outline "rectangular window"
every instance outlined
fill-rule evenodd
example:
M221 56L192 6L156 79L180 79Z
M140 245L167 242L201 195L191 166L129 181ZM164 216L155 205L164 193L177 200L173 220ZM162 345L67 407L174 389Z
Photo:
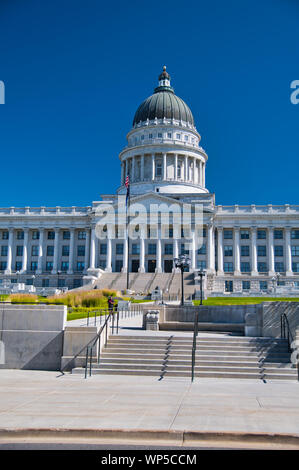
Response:
M260 239L266 239L266 230L257 230L257 238Z
M52 271L53 269L53 262L47 261L46 264L46 271Z
M263 257L267 256L266 255L266 245L258 245L257 248L257 255Z
M16 256L23 256L23 247L24 246L20 245L16 247Z
M78 245L77 250L77 255L78 257L83 256L85 256L85 246L83 245Z
M242 290L250 290L250 281L242 281Z
M156 165L156 177L161 177L162 175L162 163L158 162Z
M173 228L169 228L168 231L168 238L173 238Z
M63 239L65 240L69 240L70 238L70 231L63 231Z
M232 262L224 262L224 272L232 272L234 271L234 267Z
M295 246L291 246L291 252L292 256L299 256L299 245L293 245Z
M250 267L250 263L248 262L241 262L240 268L241 270L241 272L249 272L251 271Z
M55 231L48 231L48 240L54 240L55 238Z
M267 291L268 287L268 285L267 281L261 281L259 282L260 290L263 291Z
M141 140L144 140L144 135L141 135Z
M24 231L17 231L17 237L15 237L19 240L23 240L24 238Z
M140 253L140 246L139 244L133 243L132 246L132 255L139 255Z
M85 268L85 263L83 262L77 262L77 271L79 272L84 270Z
M225 257L229 256L233 256L233 247L229 245L224 245L224 255Z
M224 230L223 233L224 239L233 239L233 231L231 230Z
M167 136L170 140L172 137L172 133L167 133Z
M276 245L278 246L274 246L274 255L277 257L282 257L283 255L283 246L281 245Z
M177 133L176 135L176 139L180 140L181 139L181 135Z
M197 263L197 269L204 270L206 269L206 261L204 260L198 260Z
M116 254L119 255L123 255L123 243L120 243L116 244Z
M172 255L173 253L173 245L172 243L170 244L165 244L164 247L164 254L167 255Z
M8 240L9 238L9 232L7 231L3 231L2 234L2 239L4 240Z
M156 255L156 244L154 244L150 243L149 245L148 243L148 254L151 255Z
M283 230L274 230L274 239L283 239Z
M225 283L225 292L233 292L233 281L230 281L226 280Z
M1 261L0 264L0 270L3 271L7 269L7 262L5 261Z
M49 245L48 247L47 245L47 256L54 256L54 247L53 245Z
M186 142L187 140L188 142L188 136L186 134L184 138Z
M282 262L275 262L275 272L284 272L284 263Z
M181 245L181 255L189 255L189 249L185 248L185 244L183 242ZM188 244L187 245L188 247Z
M299 262L293 262L292 265L292 271L295 273L299 273Z
M62 288L65 287L65 279L61 278L58 278L58 287Z
M258 262L258 272L262 273L266 273L268 271L267 267L267 263L263 262Z
M153 134L151 132L149 135L149 139L152 139L153 138Z
M65 272L66 271L69 269L69 263L64 261L62 261L61 264L61 270Z
M22 262L20 261L16 261L15 266L15 270L17 271L21 271L22 267Z
M250 238L250 234L249 230L241 230L240 233L240 238L243 239L248 239Z
M32 239L34 240L38 240L40 237L40 232L38 230L34 230L32 233Z
M77 279L75 278L73 282L73 287L74 289L82 286L82 281L81 279Z
M245 256L246 257L250 255L250 250L248 245L241 245L241 256Z
M291 233L291 238L294 239L299 239L299 230L292 230Z
M33 279L31 278L27 279L26 280L26 285L31 286L29 285L33 285Z
M1 256L7 256L8 252L8 246L1 246Z
M78 231L78 239L81 240L85 240L86 238L86 231Z
M198 250L198 254L201 255L206 255L206 244L202 244L202 245Z
M17 279L13 279L13 277L11 280L11 284L16 284L17 283Z
M107 253L107 244L100 244L100 255L106 255Z
M158 138L162 138L162 133L158 133Z
M37 245L32 245L32 250L31 252L32 256L38 256L39 254L39 246Z
M31 271L36 271L38 267L38 263L36 261L32 261L31 264Z
M49 279L42 279L42 287L49 287Z
M69 256L69 245L65 245L63 246L62 247L62 256Z

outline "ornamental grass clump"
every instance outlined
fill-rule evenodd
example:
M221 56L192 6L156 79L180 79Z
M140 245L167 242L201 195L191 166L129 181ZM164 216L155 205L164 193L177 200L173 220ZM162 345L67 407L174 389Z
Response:
M105 289L101 290L97 290L85 291L70 293L66 293L59 295L52 296L47 298L47 303L54 304L63 304L69 307L79 307L96 308L94 307L103 308L107 308L107 300L108 296L116 296L116 291Z
M33 294L11 294L9 297L9 299L11 303L26 304L33 304L37 303L38 299L38 296Z

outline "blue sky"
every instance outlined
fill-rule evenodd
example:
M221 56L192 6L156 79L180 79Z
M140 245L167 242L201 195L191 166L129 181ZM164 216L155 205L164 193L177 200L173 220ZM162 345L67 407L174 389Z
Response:
M216 204L285 204L298 204L299 106L290 103L290 82L299 79L298 0L209 0L145 2L141 1L59 0L0 0L0 78L6 85L6 105L0 105L1 206L46 206L90 205L92 200L99 200L101 194L114 193L119 185L120 177L119 153L126 144L126 134L130 129L135 111L140 103L152 93L163 64L167 65L175 92L190 106L205 149L209 157L205 183L211 192L216 192Z

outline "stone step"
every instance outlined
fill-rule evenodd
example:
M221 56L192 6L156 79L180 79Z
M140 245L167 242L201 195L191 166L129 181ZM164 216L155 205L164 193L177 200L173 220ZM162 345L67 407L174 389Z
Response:
M196 343L198 347L209 347L214 346L218 348L248 348L267 349L271 348L280 349L287 349L288 347L286 343L258 342L259 343L251 342L245 343L237 342L239 343L225 342L217 342L212 340L208 341L202 341L201 339L197 339ZM135 347L158 347L156 346L165 347L168 345L175 348L179 347L184 348L192 347L193 342L194 341L190 339L189 341L171 341L161 340L157 341L141 340L129 340L125 341L119 340L109 341L109 345L113 347L117 346L124 347L130 346Z
M259 337L254 337L232 336L228 337L204 336L197 336L198 341L207 342L213 341L216 342L220 342L239 343L239 342L246 343L287 343L287 340L279 338ZM118 342L123 342L134 341L138 342L153 341L167 341L170 339L173 341L181 341L186 342L193 341L193 333L188 336L176 336L172 335L158 336L150 336L146 335L138 336L113 335L109 337L109 342L117 341Z

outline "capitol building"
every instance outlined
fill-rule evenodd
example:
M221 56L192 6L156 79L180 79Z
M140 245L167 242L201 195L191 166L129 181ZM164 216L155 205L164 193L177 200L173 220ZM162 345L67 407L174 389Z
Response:
M205 174L208 157L201 145L201 137L189 106L176 95L171 85L170 76L164 67L153 94L144 100L136 111L131 129L127 135L127 145L120 153L120 185L115 193L101 196L101 200L92 202L89 207L46 207L0 208L0 286L23 284L39 289L77 288L83 285L110 287L129 270L131 280L169 278L168 287L176 271L173 260L185 253L190 259L189 273L195 289L199 270L205 270L205 290L209 295L225 293L253 294L272 291L274 285L296 290L299 286L299 205L216 205L215 194L208 191ZM177 224L173 208L187 209L188 217L183 215ZM136 222L127 232L127 212ZM113 207L115 218L105 218L109 207ZM128 175L130 196L128 205L126 200ZM163 222L163 213L169 211L168 223ZM139 218L135 216L135 208L141 208ZM154 222L149 224L149 215ZM146 286L154 285L147 281Z

